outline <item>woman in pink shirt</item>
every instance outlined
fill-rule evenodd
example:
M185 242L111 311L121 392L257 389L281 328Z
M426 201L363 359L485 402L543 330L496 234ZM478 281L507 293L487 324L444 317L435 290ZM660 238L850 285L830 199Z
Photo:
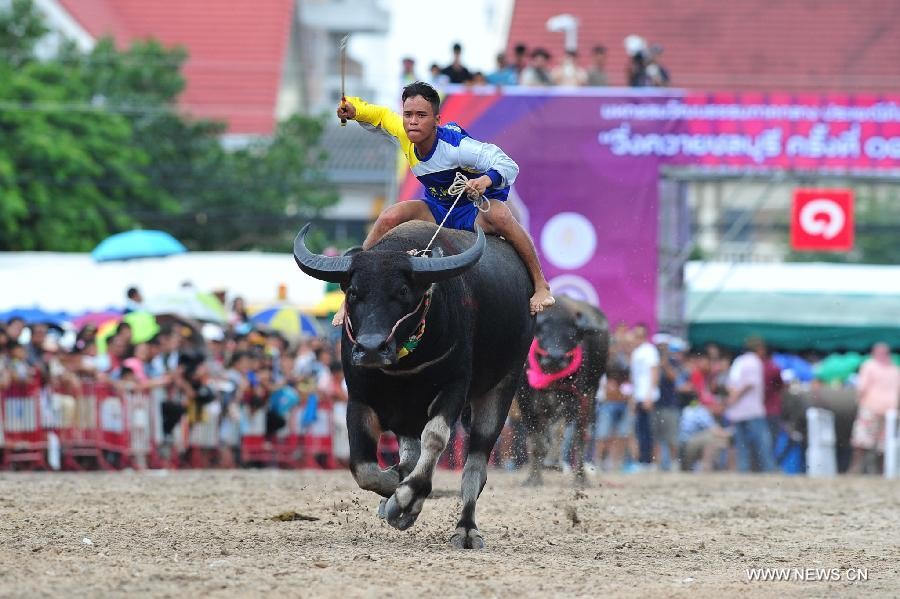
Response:
M851 444L854 449L853 462L850 469L850 473L861 473L864 469L864 457L867 466L876 456L884 451L885 417L888 411L897 409L900 395L900 369L892 361L889 347L883 343L878 343L872 348L871 357L860 368L857 390L858 396L858 409L851 436Z

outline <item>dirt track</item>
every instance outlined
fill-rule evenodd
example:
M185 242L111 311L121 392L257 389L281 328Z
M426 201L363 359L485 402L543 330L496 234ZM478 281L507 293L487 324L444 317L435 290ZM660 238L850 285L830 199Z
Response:
M446 545L458 513L458 474L442 472L416 526L398 533L376 518L377 497L358 490L347 472L198 471L173 473L53 474L0 474L0 596L262 596L420 596L426 593L441 596L720 596L749 591L765 596L900 595L900 483L848 477L829 482L771 477L706 476L648 474L606 478L577 495L560 475L551 476L539 493L518 487L523 475L492 472L479 505L479 522L489 547L484 552L461 552ZM748 582L746 568L757 567L868 568L868 582ZM273 521L270 517L291 511L320 519L310 521Z

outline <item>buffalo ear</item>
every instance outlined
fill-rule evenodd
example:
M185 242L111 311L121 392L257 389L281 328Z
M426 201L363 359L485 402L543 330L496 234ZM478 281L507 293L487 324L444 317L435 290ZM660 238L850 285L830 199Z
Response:
M594 320L589 318L583 311L577 311L575 320L576 326L581 333L602 333L604 330L601 325Z

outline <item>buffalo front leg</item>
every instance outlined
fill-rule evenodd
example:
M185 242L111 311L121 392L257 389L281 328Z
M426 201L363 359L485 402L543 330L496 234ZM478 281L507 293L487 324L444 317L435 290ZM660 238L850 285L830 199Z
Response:
M545 436L545 430L548 420L545 414L538 413L543 404L539 392L533 390L524 383L519 391L519 405L522 417L527 433L527 439L529 459L529 474L522 486L539 486L543 485L542 476L543 463L547 453L547 446Z
M490 454L504 425L520 373L516 372L507 376L494 389L482 396L473 399L471 425L466 462L463 470L461 492L463 505L460 517L450 541L451 545L460 549L482 549L485 545L482 534L478 529L475 519L476 504L487 480L487 465Z
M584 487L586 482L585 477L584 459L585 449L585 441L592 424L591 411L594 409L593 398L595 394L582 394L575 397L574 400L577 407L577 412L575 415L575 430L572 449L574 462L573 467L575 475L574 483L576 487Z
M429 418L424 427L420 437L418 458L412 471L403 478L396 490L384 506L385 519L392 526L400 530L405 530L414 524L420 513L425 500L431 494L433 474L438 461L448 442L451 428L455 423L460 414L467 390L467 383L458 382L440 391L428 411ZM456 379L462 381L467 381L467 376ZM413 447L408 448L413 451Z
M400 480L404 480L412 471L420 458L421 452L421 440L413 437L399 436L400 459L399 463L394 468L397 470ZM379 506L378 516L384 520L386 517L386 506L388 499L383 497Z
M542 472L544 461L548 453L547 446L546 436L543 431L537 431L529 430L527 438L530 446L529 474L522 486L534 487L543 486Z
M450 426L444 414L438 414L426 423L421 437L419 458L411 472L403 480L384 505L384 517L390 525L400 530L405 530L414 524L432 488L432 478L436 464L447 443L450 433Z
M400 477L397 467L383 470L379 466L377 460L377 446L382 430L375 412L368 406L359 402L350 401L347 410L347 422L349 434L350 450L350 471L360 488L374 492L384 497L391 497L400 481Z

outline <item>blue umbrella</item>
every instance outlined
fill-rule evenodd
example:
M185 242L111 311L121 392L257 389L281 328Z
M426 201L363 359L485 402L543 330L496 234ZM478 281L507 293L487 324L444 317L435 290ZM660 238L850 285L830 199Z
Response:
M36 308L20 308L9 310L4 312L0 312L0 322L7 322L14 318L21 318L27 325L36 324L46 324L59 327L71 319L69 314L64 312L52 312Z
M92 258L98 262L124 260L143 258L168 256L187 252L185 246L172 236L162 231L152 230L133 230L110 236L101 242L91 253Z

